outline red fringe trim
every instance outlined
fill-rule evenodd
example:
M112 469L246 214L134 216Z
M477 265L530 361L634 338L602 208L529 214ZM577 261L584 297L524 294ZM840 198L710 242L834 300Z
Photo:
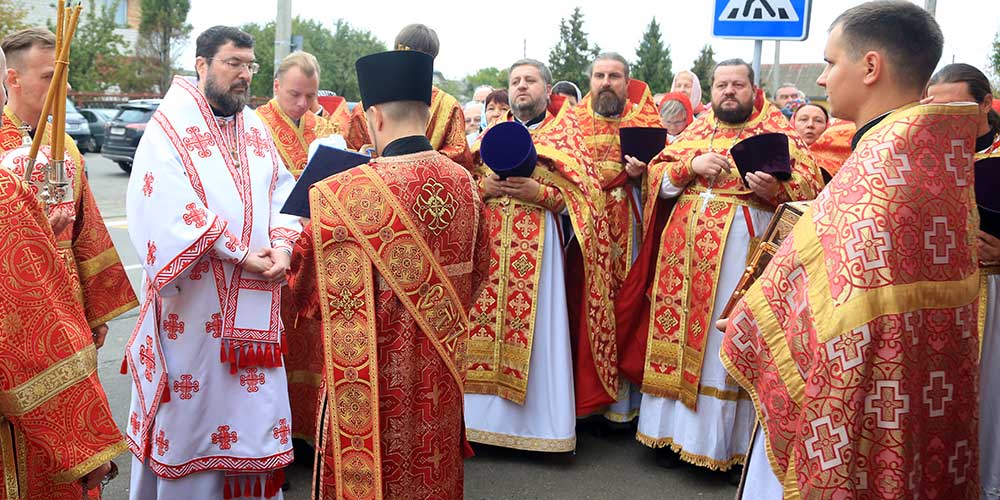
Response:
M257 367L272 368L282 366L282 346L266 342L249 342L237 347L235 340L223 340L220 346L220 362L224 364L230 363L230 374L235 374L240 370L249 367Z
M170 387L166 387L164 391L161 399L161 403L166 403L170 401L171 399L171 392L169 388Z
M127 357L123 357L120 369L120 373L123 375L127 374L128 372Z

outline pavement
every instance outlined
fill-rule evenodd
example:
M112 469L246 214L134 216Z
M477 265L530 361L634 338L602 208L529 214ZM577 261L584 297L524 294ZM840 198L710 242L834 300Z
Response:
M725 475L691 466L670 470L662 469L654 463L652 451L635 441L634 434L627 431L609 434L594 433L580 429L576 454L543 454L488 447L476 447L476 455L465 462L465 498L471 500L533 500L550 499L595 500L628 498L636 500L687 499L732 500L736 489L728 484ZM125 215L125 197L129 176L114 163L97 154L87 153L86 158L91 188L137 295L142 273L138 258L129 240ZM99 352L99 373L119 428L125 429L131 390L129 378L119 373L124 346L135 324L138 310L133 310L109 323L107 343ZM287 472L293 488L284 494L286 500L309 500L312 473L309 465L293 464ZM126 453L116 459L122 474L105 489L104 500L124 500L128 498L131 455Z

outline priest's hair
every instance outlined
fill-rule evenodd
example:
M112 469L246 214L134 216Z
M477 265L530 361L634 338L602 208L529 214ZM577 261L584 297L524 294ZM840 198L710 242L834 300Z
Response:
M592 76L594 64L598 61L607 60L616 61L622 64L624 69L624 77L629 80L630 76L630 66L627 60L623 56L616 52L605 52L598 55L590 65L588 69L588 74Z
M404 27L398 34L395 39L394 46L396 50L412 50L422 52L436 58L439 52L440 45L438 37L434 30L423 24L411 24Z
M965 83L968 91L977 104L983 104L987 96L992 95L992 91L989 79L977 68L971 65L963 63L954 63L945 66L932 76L928 86L952 83ZM988 119L991 129L1000 126L1000 114L991 108L988 113Z
M508 75L512 74L514 69L521 66L532 66L539 70L540 73L544 82L547 86L552 84L552 76L551 72L545 64L537 60L529 58L524 58L513 63L508 70Z
M279 79L289 70L293 67L298 67L306 78L311 78L315 76L318 80L320 77L320 69L318 61L314 55L303 51L295 51L284 58L278 67L275 74L275 78Z
M720 67L741 66L745 67L748 72L748 77L752 88L754 85L755 74L752 66L744 60L740 58L734 58L718 62L713 70L712 81L714 84L715 73Z
M409 101L394 101L382 103L377 105L385 116L386 120L393 122L403 122L422 123L424 127L430 121L430 108L425 102L421 101L407 100Z
M7 36L0 42L0 46L6 55L8 67L20 71L27 69L23 67L22 56L33 48L38 47L46 50L55 48L55 35L47 29L43 28L28 28L16 32Z
M848 55L856 61L869 51L879 51L888 62L894 80L911 89L924 89L943 52L943 35L934 17L921 7L904 0L880 0L862 4L844 11L832 24L830 31L840 25Z

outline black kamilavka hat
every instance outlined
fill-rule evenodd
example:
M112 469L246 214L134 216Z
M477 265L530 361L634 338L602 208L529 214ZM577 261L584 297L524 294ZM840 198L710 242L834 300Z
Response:
M371 106L388 102L403 101L421 101L430 106L433 81L433 59L430 55L416 51L405 50L376 53L359 58L355 63L362 102L366 108Z

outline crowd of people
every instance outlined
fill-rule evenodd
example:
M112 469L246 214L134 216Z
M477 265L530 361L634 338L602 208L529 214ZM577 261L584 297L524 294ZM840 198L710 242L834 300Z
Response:
M34 124L42 122L47 83L56 63L55 37L45 29L27 29L3 39L0 68L5 76L0 179L0 350L6 362L0 372L0 498L93 499L117 471L110 459L131 451L130 499L282 498L285 467L310 453L315 458L312 496L318 499L461 499L470 444L549 453L574 453L580 422L634 435L664 469L689 464L722 472L744 498L1000 498L1000 401L990 384L1000 380L999 239L985 230L999 213L984 199L1000 162L1000 121L987 77L967 63L938 67L944 38L933 16L908 1L878 0L848 9L832 23L823 56L826 102L812 102L791 83L767 97L746 61L733 57L715 65L705 101L697 74L683 70L661 94L630 75L630 63L616 52L597 54L589 68L589 92L554 78L545 63L527 57L510 64L508 88L477 87L466 105L432 84L434 60L441 48L435 30L417 23L401 29L390 51L361 57L356 64L361 100L354 107L319 90L321 68L312 54L293 52L276 69L273 100L253 110L246 105L257 69L253 37L235 27L215 26L196 38L195 78L175 77L137 148L127 194L128 234L144 271L137 299L86 182L81 155L71 147L64 167L73 184L71 211L48 210L37 198L45 180L21 181ZM138 306L138 316L121 361L133 389L123 436L116 427L95 370L109 321ZM802 215L789 223L774 214L791 205ZM777 225L786 235L760 260ZM751 284L745 274L761 264Z

